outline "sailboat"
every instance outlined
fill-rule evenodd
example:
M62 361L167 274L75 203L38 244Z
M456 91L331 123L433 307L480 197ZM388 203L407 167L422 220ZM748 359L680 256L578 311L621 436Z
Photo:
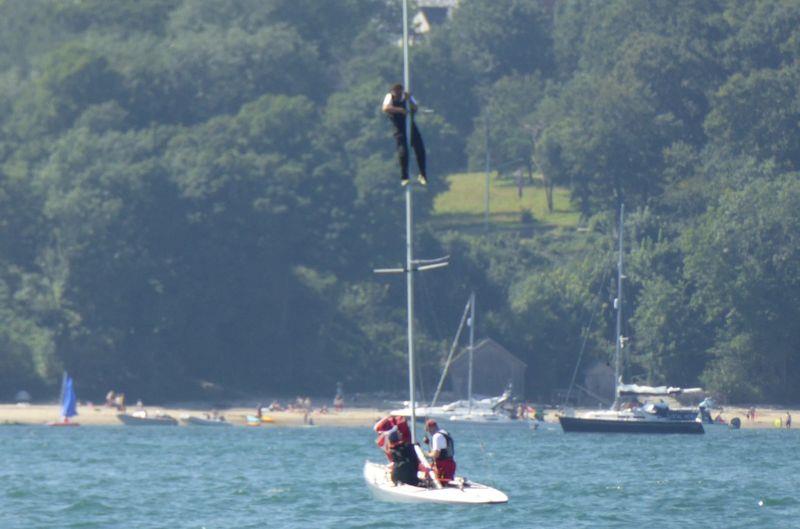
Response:
M469 323L470 331L468 353L468 367L467 402L463 403L459 401L456 406L452 405L447 406L452 409L448 419L454 422L466 422L480 424L520 424L526 421L513 419L503 408L504 404L511 402L512 398L510 387L499 397L481 399L477 401L473 398L474 360L474 331L476 322L475 317L475 296L474 292L470 295L469 308L470 312Z
M685 389L674 387L653 387L621 383L621 352L623 341L621 334L622 308L623 246L624 205L620 206L617 278L617 296L614 303L616 311L616 340L614 362L615 399L611 409L591 412L578 417L568 413L559 417L559 421L564 432L691 434L704 434L703 424L696 420L697 410L670 409L664 399L693 391L698 388ZM659 398L658 402L641 403L654 398Z
M76 409L77 405L77 400L74 388L73 380L65 371L62 380L61 397L60 401L61 411L61 420L59 421L48 423L49 426L79 426L79 423L69 420L78 414Z
M500 396L476 399L473 394L474 360L475 296L474 291L467 302L432 400L430 406L416 406L416 415L422 417L455 422L466 422L482 424L527 424L527 421L514 419L505 407L512 403L512 395L509 387ZM468 365L467 388L467 398L437 406L438 399L448 372L463 329L465 324L470 327L469 344L467 351ZM405 401L404 408L390 411L389 415L411 417L410 403Z
M483 504L506 503L508 499L507 495L497 489L460 477L447 484L443 484L438 481L425 455L416 441L416 421L414 363L413 316L414 303L413 294L413 273L447 266L447 258L428 260L413 260L413 230L412 185L406 185L405 190L406 216L406 264L404 268L375 270L379 273L404 273L406 277L407 297L407 329L410 413L411 420L409 422L414 449L420 462L425 467L430 486L418 486L392 482L390 465L365 461L363 472L365 481L377 499L400 502L420 502L450 504ZM410 94L410 76L408 46L408 11L407 0L403 0L403 34L404 86ZM411 113L407 106L406 119L406 141L410 143L411 133ZM407 144L407 150L411 152L411 146Z

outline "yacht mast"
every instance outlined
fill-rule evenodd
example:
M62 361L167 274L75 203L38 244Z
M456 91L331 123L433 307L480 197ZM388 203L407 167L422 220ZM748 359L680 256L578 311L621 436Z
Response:
M406 264L405 268L407 289L407 329L409 384L409 393L411 416L411 430L412 442L416 442L416 434L415 430L416 416L414 345L413 311L414 307L413 270L413 210L411 185L406 185L405 190L406 214ZM404 90L410 95L405 100L406 153L410 157L411 149L411 107L410 103L411 85L409 61L408 36L408 0L403 0L403 52Z
M619 225L618 258L617 273L617 295L614 303L616 311L616 332L615 355L614 374L615 396L614 406L617 407L619 403L619 387L621 375L621 358L622 340L621 333L622 311L622 293L623 267L623 237L624 215L624 204L620 204Z
M472 410L473 394L473 373L474 351L474 339L475 317L475 293L473 292L470 298L470 317L469 322L470 332L469 355L468 386L468 391L469 413L471 414Z
M410 427L413 440L416 440L415 423L416 419L415 369L413 313L414 307L414 272L431 270L449 266L449 255L432 259L413 259L413 230L412 183L408 182L404 189L406 205L406 262L402 268L391 268L375 269L374 272L380 274L405 274L407 290L407 326L409 385L409 396L411 416L411 423ZM403 45L404 77L405 89L409 96L405 102L406 148L410 152L411 119L412 115L410 101L410 76L408 46L408 19L407 0L403 0Z

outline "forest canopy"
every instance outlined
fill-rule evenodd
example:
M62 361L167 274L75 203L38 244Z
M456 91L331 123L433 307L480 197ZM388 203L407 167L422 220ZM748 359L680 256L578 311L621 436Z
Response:
M340 380L351 391L398 391L404 387L405 292L401 280L373 277L371 269L403 261L402 201L389 126L378 109L387 88L402 77L398 0L92 0L48 1L0 0L0 399L22 388L52 395L63 369L73 374L85 398L97 398L111 388L152 400L255 393L329 395ZM416 200L420 254L451 254L452 267L418 281L420 377L432 385L468 294L476 290L480 309L478 333L495 339L528 364L525 398L547 402L568 383L584 344L587 358L606 363L612 351L615 216L621 203L628 209L625 294L626 380L653 384L702 385L728 401L800 402L800 150L800 3L784 0L492 0L460 0L447 19L413 41L412 66L415 98L433 111L417 117L429 150L431 185ZM446 175L482 166L487 147L495 166L514 162L549 189L565 188L581 218L581 230L494 231L487 234L447 228L432 221L435 196L447 191Z

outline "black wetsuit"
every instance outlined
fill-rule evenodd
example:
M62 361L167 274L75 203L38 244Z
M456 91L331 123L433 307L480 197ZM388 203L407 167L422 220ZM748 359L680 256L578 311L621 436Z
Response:
M394 136L398 154L398 158L401 170L401 179L406 181L409 177L408 171L409 161L409 157L407 149L405 118L405 114L393 113L389 113L388 116L394 127ZM415 154L420 174L427 178L426 167L426 156L425 147L420 133L412 119L411 128L411 145ZM398 108L405 108L404 100L392 97L392 106Z
M402 483L413 485L418 485L419 481L417 475L419 461L413 446L409 444L399 444L390 449L390 454L393 464L391 479L395 484Z

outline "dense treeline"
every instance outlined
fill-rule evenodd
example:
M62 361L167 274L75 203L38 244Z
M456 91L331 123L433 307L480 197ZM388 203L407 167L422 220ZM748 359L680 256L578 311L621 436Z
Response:
M351 391L404 388L404 290L401 279L372 278L371 268L403 261L402 201L388 128L377 107L388 85L401 76L399 3L385 0L175 0L34 2L0 1L0 398L24 386L44 393L69 368L89 398L112 387L148 399L250 392L329 394L340 379ZM703 384L733 401L796 401L800 396L800 326L800 178L800 4L786 0L622 0L616 1L462 0L448 21L414 43L412 56L415 96L436 112L419 116L430 156L432 184L416 201L420 255L452 254L453 266L419 281L420 357L425 380L431 380L470 289L478 291L480 334L489 334L528 362L528 397L545 399L567 384L585 340L587 356L606 361L611 349L615 211L622 201L629 210L625 329L629 380L677 385ZM487 134L493 162L541 172L545 187L567 186L586 227L578 232L479 236L438 230L428 221L435 195L445 190L444 174L483 163Z

